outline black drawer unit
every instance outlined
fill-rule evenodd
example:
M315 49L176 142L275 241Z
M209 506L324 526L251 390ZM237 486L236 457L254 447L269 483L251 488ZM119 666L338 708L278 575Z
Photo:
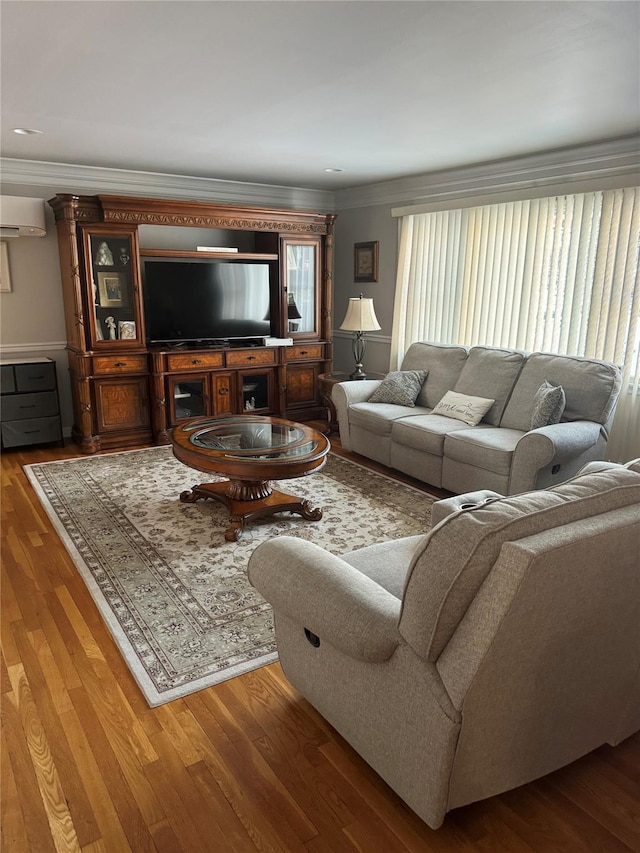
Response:
M0 432L2 448L7 448L54 442L62 442L62 433L56 375L55 361L48 358L29 358L0 362Z

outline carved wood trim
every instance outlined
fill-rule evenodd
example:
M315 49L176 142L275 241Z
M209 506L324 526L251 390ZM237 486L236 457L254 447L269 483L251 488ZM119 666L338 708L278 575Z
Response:
M315 212L262 208L237 207L212 203L111 196L97 196L102 208L104 221L131 224L150 224L260 231L323 234L327 233L327 215Z

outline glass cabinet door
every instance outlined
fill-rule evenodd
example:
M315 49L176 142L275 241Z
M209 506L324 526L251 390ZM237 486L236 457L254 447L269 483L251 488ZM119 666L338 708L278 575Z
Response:
M273 393L275 378L274 369L263 372L243 372L239 374L239 380L241 384L241 411L246 412L260 411L267 412L272 408Z
M317 336L319 332L319 273L320 239L312 238L291 240L284 238L283 243L284 283L286 298L286 336Z
M172 425L186 418L203 416L209 413L208 396L208 388L209 376L205 375L198 375L171 377L168 379L169 385L169 393L170 417Z
M110 347L117 349L128 346L139 346L143 340L143 331L141 327L139 303L139 288L137 284L137 259L138 253L135 232L119 233L94 230L85 232L85 251L87 255L86 269L90 279L89 286L91 346L101 350Z

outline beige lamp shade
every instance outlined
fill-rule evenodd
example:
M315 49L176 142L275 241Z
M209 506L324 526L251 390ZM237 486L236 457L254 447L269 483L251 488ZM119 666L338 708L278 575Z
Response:
M350 379L366 379L366 374L363 367L363 359L366 345L364 336L365 332L381 329L376 316L372 299L361 296L357 298L350 298L346 314L340 329L355 332L352 346L355 363L355 369L350 375Z
M373 305L373 299L361 297L350 298L346 314L344 319L340 327L341 330L361 332L379 330L381 327L378 322Z

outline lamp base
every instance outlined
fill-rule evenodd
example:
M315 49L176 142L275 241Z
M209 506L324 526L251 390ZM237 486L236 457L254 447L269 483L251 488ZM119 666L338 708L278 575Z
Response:
M363 380L367 378L367 375L363 368L363 364L356 364L356 368L350 375L350 380Z

